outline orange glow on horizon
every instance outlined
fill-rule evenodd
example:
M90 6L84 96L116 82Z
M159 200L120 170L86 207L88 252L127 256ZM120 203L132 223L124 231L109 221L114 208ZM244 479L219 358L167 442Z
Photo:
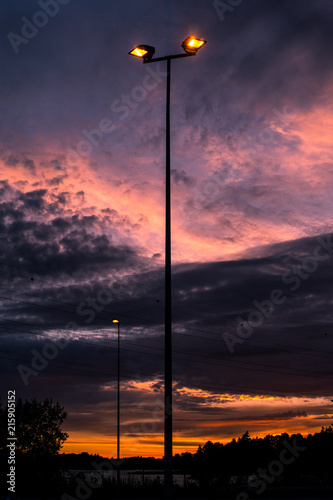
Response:
M173 453L182 453L186 452L195 453L200 445L202 446L208 441L226 444L233 439L238 439L249 429L250 438L263 438L269 434L274 436L286 433L290 435L300 433L305 436L320 432L322 426L328 426L327 420L323 419L318 421L318 418L303 417L295 420L288 425L283 420L279 426L277 421L266 421L260 420L248 422L240 419L232 422L236 429L233 432L227 431L227 436L221 435L221 432L213 432L207 433L203 432L204 428L209 427L214 427L218 428L230 426L230 422L209 422L201 423L200 429L193 428L196 432L196 436L187 436L177 432L174 433ZM77 431L72 431L70 436L61 449L61 453L79 453L86 452L92 454L98 454L104 457L112 458L116 456L116 440L115 436L111 438L107 436L97 436ZM157 435L138 438L132 438L125 436L121 439L121 457L127 458L136 456L162 458L164 454L163 441L163 432ZM256 424L260 425L261 430L251 430L251 426Z
M201 390L192 390L185 387L175 392L174 424L174 453L196 452L199 445L203 446L207 441L218 442L225 444L235 438L236 440L248 430L251 438L264 438L267 434L278 435L283 433L308 435L317 432L331 424L330 416L321 410L331 403L329 398L312 398L282 397L259 395L241 395L217 394ZM157 380L142 382L130 382L123 387L124 392L136 394L139 398L135 411L121 414L121 444L120 448L122 457L140 456L161 458L164 452L163 439L163 402L159 394L157 397L153 387ZM77 453L86 452L107 457L116 457L116 419L115 408L110 412L106 413L105 422L101 427L101 431L89 432L65 429L69 434L69 438L61 450L66 453ZM196 411L185 411L178 405L179 401L190 397L198 400ZM199 410L202 398L206 400L205 411ZM205 413L210 408L215 410L213 416L208 413L205 417ZM144 395L147 402L143 403L140 394ZM105 428L109 428L109 434L105 433Z

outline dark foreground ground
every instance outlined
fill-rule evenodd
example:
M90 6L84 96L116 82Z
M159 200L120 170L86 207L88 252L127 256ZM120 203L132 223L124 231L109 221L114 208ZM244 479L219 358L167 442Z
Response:
M297 494L294 495L292 494L278 496L274 495L266 495L254 496L248 497L248 499L244 496L238 498L236 494L234 497L226 496L200 496L184 497L174 496L174 500L177 500L181 498L181 500L211 500L219 498L220 500L254 500L256 499L265 500L320 500L325 498L328 499L333 500L333 496L332 493L323 494L319 493L320 494L304 495L300 496ZM140 496L124 497L111 496L103 500L126 500L143 500L144 497ZM147 500L164 500L164 496L157 496L155 497L147 497ZM36 500L38 499L28 498L15 497L15 500ZM42 500L60 500L61 497L56 499L54 498L45 498ZM0 496L0 500L6 500L8 498ZM72 500L77 500L77 497L72 497ZM91 500L94 500L94 496Z
M328 499L333 500L333 486L306 486L301 487L291 486L288 487L284 486L268 487L260 494L245 485L235 488L230 488L202 489L195 487L189 491L184 491L184 489L175 487L173 496L173 500L313 500ZM26 491L19 495L0 495L0 500L118 500L164 500L164 494L163 485L159 485L155 488L124 488L118 492L116 487L104 489L85 490L79 486L74 490L63 490L61 487L57 490L53 490L53 496L49 489L43 492L31 491L30 494Z

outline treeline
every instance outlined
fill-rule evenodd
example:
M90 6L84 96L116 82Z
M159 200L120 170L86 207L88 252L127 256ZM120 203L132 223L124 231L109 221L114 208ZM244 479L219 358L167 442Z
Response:
M208 441L203 446L199 446L195 453L174 454L173 461L174 472L190 475L203 486L222 485L227 485L234 481L256 477L264 476L275 485L280 484L322 484L333 485L333 472L331 462L333 446L333 426L331 425L314 434L304 435L283 433L279 435L267 435L263 438L250 437L249 432L245 432L242 437L232 440L225 444ZM70 454L61 454L56 457L58 466L64 469L92 469L92 463L100 463L107 459L100 456L81 453L80 455ZM126 458L121 465L121 469L146 471L151 470L161 470L164 466L163 460L152 457L138 457Z
M263 438L252 438L247 432L241 437L225 444L208 441L194 453L174 454L173 461L174 471L195 479L198 486L187 483L191 496L204 491L229 491L233 498L234 488L244 484L259 488L259 492L268 487L274 486L298 486L333 487L333 472L331 464L333 445L333 426L328 426L317 433L306 436L295 434L268 435ZM106 470L101 464L110 463L116 466L116 462L96 454L69 454L59 453L55 455L29 454L17 449L16 464L16 495L21 496L27 495L36 498L61 498L63 494L67 493L75 497L79 486L78 477L84 482L84 476L72 475L73 479L70 485L66 479L65 471L96 470ZM162 470L164 466L163 459L141 456L126 458L121 465L121 469L146 471ZM116 492L114 481L104 477L100 486L95 489L88 485L84 487L92 489L92 498L99 495L109 495L111 491ZM8 450L4 446L0 451L0 469L5 472L8 468ZM160 490L150 490L146 484L147 492L138 484L128 494L133 494L134 490L141 488L146 498L151 494L157 494ZM4 473L0 480L0 493L5 494L7 490L6 477ZM123 493L125 498L125 486L123 485Z
M91 464L100 464L106 461L110 461L110 466L114 465L115 469L117 462L113 458L109 459L96 454L91 454L84 452L77 454L68 454L63 453L55 457L59 466L64 469L71 470L79 469L84 470L91 470L94 468ZM164 460L152 457L140 457L130 457L122 460L120 469L137 470L162 470L164 466Z
M225 444L208 441L203 446L199 446L195 453L174 454L173 465L175 471L191 475L202 482L210 483L214 482L229 483L232 476L244 476L257 475L266 470L267 474L276 475L276 482L286 481L290 482L306 478L315 480L319 480L331 483L333 474L331 459L333 447L333 425L325 428L323 427L320 432L306 436L299 434L293 434L283 433L279 435L267 435L263 438L250 437L249 432L245 432L242 437L232 440ZM92 469L92 463L100 463L108 459L99 455L93 455L86 453L79 454L60 454L53 458L60 469ZM124 459L121 465L121 469L134 470L161 470L164 466L163 459L137 456Z
M198 478L202 484L210 485L215 484L230 484L231 477L236 479L253 477L253 484L257 478L266 476L266 484L283 485L333 485L332 455L333 445L333 429L332 425L326 428L322 427L321 432L305 436L298 434L267 435L263 438L251 438L248 431L241 437L226 444L207 442L204 446L200 446L194 455L187 454L183 456L184 464L194 477Z

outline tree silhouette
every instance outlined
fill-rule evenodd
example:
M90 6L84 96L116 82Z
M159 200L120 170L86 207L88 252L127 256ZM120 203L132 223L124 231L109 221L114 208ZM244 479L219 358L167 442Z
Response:
M35 399L23 401L19 398L16 403L15 413L16 449L23 455L33 457L52 456L58 454L64 442L68 437L68 433L62 431L61 426L68 413L57 403L53 404L52 400L46 399L42 402L39 402ZM6 440L7 434L7 407L0 406L0 449L5 449L7 444Z
M274 485L288 485L333 486L333 477L330 456L333 445L333 425L326 428L322 427L321 432L313 435L303 436L299 433L291 435L284 433L277 435L267 435L263 438L251 438L247 430L239 439L234 439L224 445L218 442L214 443L208 441L202 446L200 445L193 457L193 466L192 470L193 476L204 486L228 485L232 476L237 476L240 481L254 474L258 474L259 469L267 469L269 464L279 462L288 449L289 464L285 464L278 477L274 477ZM296 444L302 451L296 452L293 459L291 451Z

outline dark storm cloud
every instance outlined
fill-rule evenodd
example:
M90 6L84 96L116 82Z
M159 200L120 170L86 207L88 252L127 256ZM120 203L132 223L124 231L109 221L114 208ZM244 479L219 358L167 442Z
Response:
M35 190L30 192L27 192L19 196L19 200L23 202L23 205L22 210L29 209L39 211L43 210L45 205L44 197L48 190L42 189L39 190Z
M171 176L173 180L176 184L184 184L187 186L192 186L195 184L195 180L190 176L189 177L183 169L179 170L175 168L171 170Z
M331 257L318 263L318 267L314 272L305 271L318 245L316 238L305 238L260 250L266 255L255 258L226 262L176 266L173 276L174 300L174 375L179 385L213 392L287 395L330 395L332 379L332 315L324 305L333 279ZM121 318L123 332L127 334L123 342L123 364L125 377L147 379L162 376L163 340L163 312L157 298L163 297L163 273L154 271L130 277L112 296L109 303L96 313L92 324L87 324L86 317L77 315L77 305L88 297L98 297L101 289L110 285L97 281L81 286L64 285L62 289L47 285L46 302L33 298L16 294L18 303L2 300L7 320L27 321L26 327L3 321L1 330L6 333L6 328L17 328L42 333L51 328L58 328L66 336L65 323L74 320L79 327L74 331L79 341L71 340L70 347L61 354L65 365L72 366L71 359L78 359L80 367L96 365L100 380L109 364L108 358L99 355L107 341L105 329L110 329L114 315ZM272 291L278 288L285 295L285 301L274 308L251 334L241 338L237 336L238 317L247 325L252 310L257 313L270 300ZM83 371L67 374L69 384L85 383L94 384L89 374ZM102 339L94 341L96 356L84 343L84 332L88 330L101 333ZM237 337L239 342L234 345L234 353L230 353L223 336L225 331ZM297 283L297 273L301 268L306 278L300 278L297 290L290 289ZM51 374L46 370L40 376L49 385ZM33 328L34 316L43 321ZM194 407L198 402L194 399L186 404ZM325 255L325 250L321 246L320 255ZM324 242L330 238L323 235ZM16 331L8 330L10 336ZM111 379L106 375L105 382ZM115 349L115 342L110 345Z
M183 96L185 110L184 119L179 119L180 124L190 124L195 127L203 134L201 141L205 145L205 128L209 129L210 138L214 132L223 137L227 129L237 130L247 137L261 114L262 118L272 113L272 107L281 110L286 106L291 111L308 110L318 102L327 83L332 82L332 53L326 49L332 45L332 32L330 28L333 17L332 5L327 1L304 5L299 2L275 1L270 2L261 1L257 2L245 2L227 16L222 24L216 23L207 36L211 45L205 54L205 73L196 78L192 76L186 83L186 91Z
M31 159L26 158L26 159L23 160L23 164L25 168L26 168L33 174L37 173L36 172L36 167L34 161Z
M4 163L9 166L16 166L19 162L19 158L14 156L15 155L9 155L9 156L4 158Z
M47 181L46 180L47 185L52 186L58 186L62 183L65 176L58 176L60 177L55 177Z
M59 213L63 215L63 208L67 206L70 194L66 192L61 192L57 195L52 194L54 201L50 205L46 199L47 189L40 189L24 193L17 190L12 190L7 183L3 183L2 195L5 200L10 195L12 201L3 201L0 205L1 227L2 238L0 244L2 258L1 265L3 272L10 271L18 276L22 273L34 276L59 276L63 274L69 276L85 275L87 271L96 272L106 266L111 266L118 269L126 269L137 265L138 259L134 250L126 245L113 245L108 236L99 232L103 225L103 220L95 215L85 216L76 215L59 217ZM41 213L49 221L39 221ZM117 222L122 221L119 217Z
M123 245L117 248L111 244L106 236L95 236L88 233L85 228L87 225L86 221L73 221L72 225L78 228L69 231L61 237L58 233L59 240L54 242L54 233L50 225L39 223L12 224L5 229L8 235L17 236L21 241L16 243L12 253L6 254L6 260L3 267L16 267L19 274L21 269L39 276L63 273L71 275L78 273L85 273L88 269L97 271L103 265L111 264L117 266L133 265L135 261L135 254L132 249ZM22 229L29 230L23 236ZM9 249L7 245L6 253Z
M254 82L261 99L272 94L281 95L281 85L289 96L305 107L312 100L310 92L318 91L327 78L332 76L331 64L332 56L326 49L332 44L332 32L329 27L331 22L332 8L327 2L312 4L305 8L300 2L275 1L257 3L256 15L243 26L248 45L248 49L242 52L243 61L238 61L235 77L245 83ZM283 71L290 74L292 78L282 80L281 75ZM253 4L247 4L248 13L253 8ZM302 65L298 61L297 55L302 58ZM239 42L246 41L244 36ZM321 78L316 78L319 73ZM300 82L304 83L298 86Z
M289 410L291 411L277 413L275 414L271 414L263 415L262 417L258 417L263 420L281 420L292 419L296 417L308 417L307 413L303 410L295 411Z

